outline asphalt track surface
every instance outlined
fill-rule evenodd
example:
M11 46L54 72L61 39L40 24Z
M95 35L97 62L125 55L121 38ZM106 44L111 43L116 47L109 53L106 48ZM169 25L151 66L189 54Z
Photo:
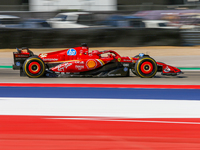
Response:
M133 75L132 73L130 77L119 77L99 78L91 78L93 77L88 78L72 77L68 78L64 77L58 78L36 78L20 77L19 72L18 70L6 69L0 69L0 83L67 83L74 84L72 83L83 84L161 84L180 85L200 85L200 71L184 71L184 74L181 74L177 76L163 76L159 73L158 72L154 78L141 78Z

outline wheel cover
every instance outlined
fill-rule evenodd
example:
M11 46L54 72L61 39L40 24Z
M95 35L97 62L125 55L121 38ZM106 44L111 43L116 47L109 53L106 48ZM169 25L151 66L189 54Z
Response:
M28 71L29 69L30 73L35 74L39 73L41 69L41 65L37 62L31 62L28 67Z
M140 68L142 73L146 74L150 74L153 70L153 64L150 62L147 61L143 63L142 64Z

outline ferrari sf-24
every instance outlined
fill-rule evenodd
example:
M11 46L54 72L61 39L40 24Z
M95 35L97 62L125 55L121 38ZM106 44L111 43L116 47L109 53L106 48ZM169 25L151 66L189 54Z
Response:
M124 76L122 77L130 76L130 69L134 75L144 78L151 78L155 76L157 72L161 72L162 75L175 76L183 72L179 69L161 62L157 62L152 58L148 55L141 53L133 57L121 56L116 52L112 50L108 50L102 51L94 50L90 53L87 44L83 44L79 47L71 48L63 50L35 55L32 51L25 47L20 49L17 48L17 52L13 52L14 61L13 70L20 70L20 76L27 76L31 78L48 77L60 77L61 75L65 75L68 77L109 77Z

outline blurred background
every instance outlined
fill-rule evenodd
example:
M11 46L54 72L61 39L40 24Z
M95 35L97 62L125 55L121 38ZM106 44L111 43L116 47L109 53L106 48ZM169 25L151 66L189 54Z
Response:
M21 150L68 149L93 150L97 149L114 150L132 149L177 150L200 150L200 144L200 98L199 94L200 84L200 53L199 49L200 41L200 0L0 0L0 84L0 150ZM146 79L135 76L128 78L50 78L46 79L42 78L34 79L19 76L19 70L11 70L13 63L13 50L17 47L28 47L36 54L78 46L82 43L87 43L91 50L104 50L109 47L123 56L134 56L142 52L151 56L158 62L162 62L180 68L184 73L177 77L165 76L158 75L154 78ZM125 88L121 85L131 85L136 88ZM113 86L118 88L109 88L109 84ZM99 85L104 84L105 88ZM66 83L66 87L61 86Z
M88 43L89 46L94 47L106 47L110 46L115 47L146 46L183 46L200 45L200 40L199 36L200 30L200 0L144 0L92 0L41 0L0 0L0 48L28 47L35 48L55 48L79 46L83 42Z

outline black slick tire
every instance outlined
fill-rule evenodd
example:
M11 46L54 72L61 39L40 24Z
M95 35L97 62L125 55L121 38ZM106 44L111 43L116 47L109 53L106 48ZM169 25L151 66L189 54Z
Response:
M26 75L31 78L38 78L43 76L45 72L45 65L42 59L41 59L37 56L31 56L33 57L29 57L24 63L23 66L23 70Z
M134 72L139 76L143 78L150 78L154 77L157 72L157 64L155 60L153 58L149 57L142 57L136 62Z

